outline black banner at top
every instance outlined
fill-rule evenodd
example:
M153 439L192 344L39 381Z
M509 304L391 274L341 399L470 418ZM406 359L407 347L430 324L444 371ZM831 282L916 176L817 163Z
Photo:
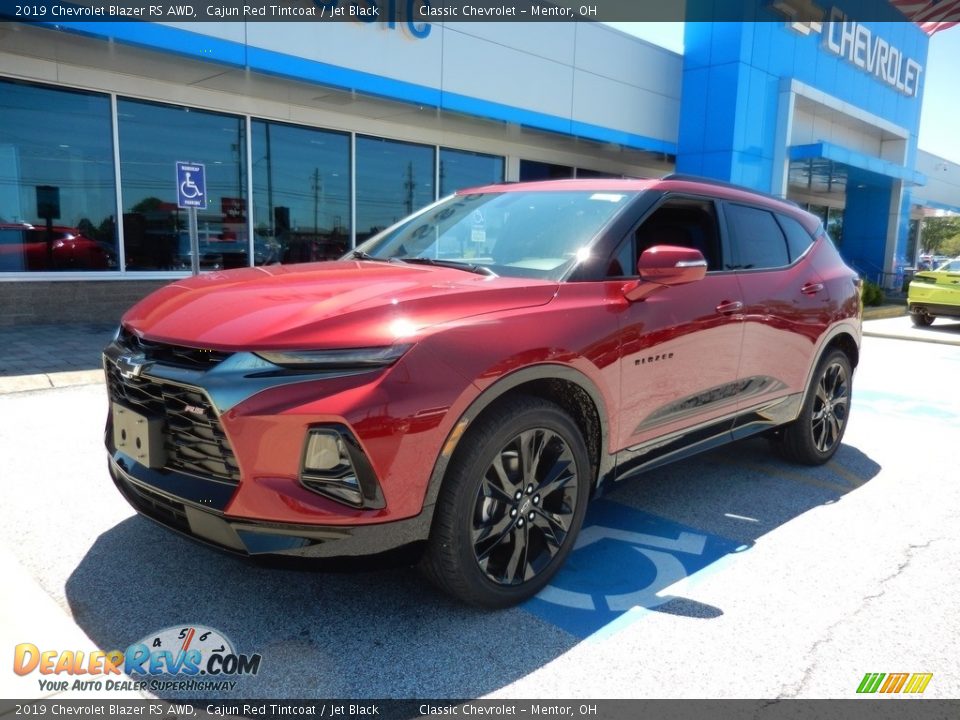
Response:
M857 21L906 21L905 17L887 0L675 0L573 0L385 0L0 0L0 20L55 24L78 22L156 21L221 22L353 22L415 25L442 22L601 22L734 21L769 21L818 22L827 20L833 8L839 8L847 19Z

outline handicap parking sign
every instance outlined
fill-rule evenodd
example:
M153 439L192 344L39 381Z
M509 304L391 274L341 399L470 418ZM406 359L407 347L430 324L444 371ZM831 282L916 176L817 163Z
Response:
M176 166L176 172L178 207L184 209L192 208L201 209L207 209L207 201L205 187L205 168L204 164L181 162L177 161Z

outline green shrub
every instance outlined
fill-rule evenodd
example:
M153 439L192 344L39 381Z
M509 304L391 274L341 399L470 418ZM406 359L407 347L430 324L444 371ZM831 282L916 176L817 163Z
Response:
M865 306L878 306L884 303L885 297L883 289L877 284L870 281L864 281L862 289L862 301Z

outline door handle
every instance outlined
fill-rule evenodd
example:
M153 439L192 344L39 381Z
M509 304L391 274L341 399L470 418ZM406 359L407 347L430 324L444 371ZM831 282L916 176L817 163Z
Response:
M730 315L742 311L744 306L742 301L723 301L716 308L716 312L725 315Z
M801 293L805 295L813 295L818 293L822 291L824 287L823 283L816 282L816 283L810 282L812 283L806 283L801 289Z

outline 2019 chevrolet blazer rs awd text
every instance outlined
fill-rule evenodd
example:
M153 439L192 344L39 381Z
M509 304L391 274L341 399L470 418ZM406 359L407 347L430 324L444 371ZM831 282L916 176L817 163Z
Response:
M105 436L112 479L137 511L183 534L241 554L332 558L415 550L426 574L441 588L470 603L496 608L518 602L543 589L572 548L590 499L639 472L739 438L766 432L789 460L820 464L835 454L846 427L861 335L859 279L842 261L817 219L792 204L724 184L675 176L657 180L578 180L481 187L447 198L382 231L340 261L215 272L171 283L131 308L104 357L110 406Z

